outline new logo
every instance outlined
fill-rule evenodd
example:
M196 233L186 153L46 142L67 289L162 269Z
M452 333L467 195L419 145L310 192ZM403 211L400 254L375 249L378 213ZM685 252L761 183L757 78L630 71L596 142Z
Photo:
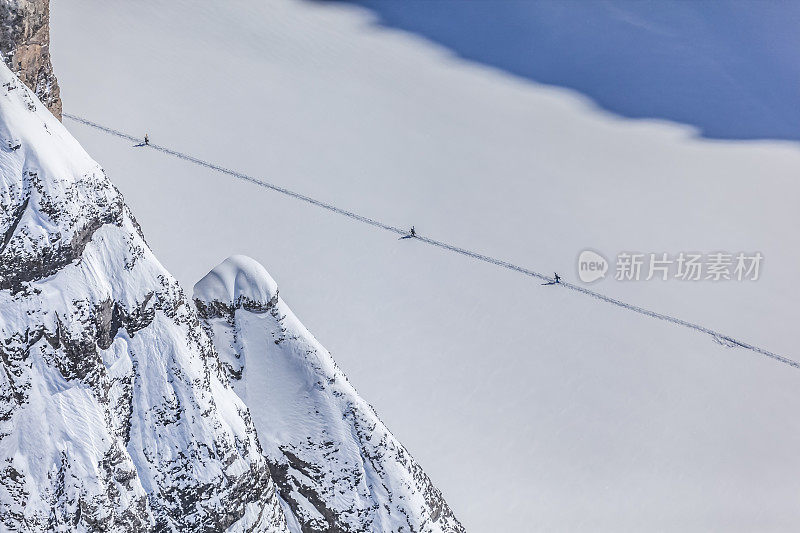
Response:
M605 257L598 253L592 250L583 250L578 257L578 275L580 280L586 283L590 283L605 277L605 275L609 268L609 264Z

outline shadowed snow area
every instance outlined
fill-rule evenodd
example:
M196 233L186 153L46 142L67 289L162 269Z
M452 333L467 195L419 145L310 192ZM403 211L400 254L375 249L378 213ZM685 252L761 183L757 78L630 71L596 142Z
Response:
M671 0L611 0L601 1L551 0L469 0L411 0L405 1L351 0L378 12L382 24L414 32L450 48L465 59L475 60L542 83L572 88L586 95L604 109L630 118L658 118L692 125L705 137L728 139L773 139L800 140L800 68L796 52L800 47L800 4L793 2L755 2L744 0L721 0L710 2L691 2Z
M791 142L730 142L698 138L691 126L622 118L599 108L574 91L546 86L459 57L421 37L379 26L374 15L358 6L293 1L204 3L76 0L53 4L52 53L67 111L128 132L149 133L151 141L267 180L398 227L416 226L419 233L578 283L575 269L578 253L588 247L612 257L621 252L760 251L765 258L758 282L598 281L591 288L625 301L695 322L796 359L800 251L793 233L800 224L800 150ZM247 254L268 268L297 313L434 482L468 531L794 531L799 523L800 372L745 350L726 348L701 335L625 311L500 268L394 236L343 217L73 123L67 125L119 185L161 262L188 288L231 254Z

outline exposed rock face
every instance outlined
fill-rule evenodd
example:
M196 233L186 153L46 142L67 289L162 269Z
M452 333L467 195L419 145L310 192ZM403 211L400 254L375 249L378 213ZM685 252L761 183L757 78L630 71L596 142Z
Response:
M274 479L277 483L290 529L295 533L404 532L455 533L464 531L443 497L420 466L380 420L370 405L361 398L327 352L303 326L279 296L276 284L260 264L244 256L234 256L219 265L194 287L194 298L202 319L218 350L222 362L237 392L249 407Z
M218 356L198 320L195 308L177 283L153 256L124 200L102 170L5 65L0 65L0 531L94 531L101 532L178 531L287 532L285 518L248 409L232 390Z
M58 84L52 66L49 51L49 0L0 0L0 50L7 66L36 94L39 100L61 121L62 106Z

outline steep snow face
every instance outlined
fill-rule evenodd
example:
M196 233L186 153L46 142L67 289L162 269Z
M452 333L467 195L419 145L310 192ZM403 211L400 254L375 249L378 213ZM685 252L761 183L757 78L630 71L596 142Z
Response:
M177 283L153 256L123 199L101 169L19 80L4 65L0 66L0 364L0 530L25 531L286 531L285 520L247 408L231 389L211 343L200 326L193 306Z
M328 353L298 320L279 296L275 283L263 267L250 258L235 256L223 262L195 285L194 298L202 319L225 365L235 389L250 408L263 449L280 492L292 531L304 533L330 531L353 532L374 531L455 532L464 531L442 496L419 465L383 424L369 404L360 397Z

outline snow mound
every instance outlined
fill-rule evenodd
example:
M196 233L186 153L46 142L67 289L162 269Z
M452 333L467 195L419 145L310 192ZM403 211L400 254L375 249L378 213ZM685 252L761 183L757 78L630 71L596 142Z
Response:
M243 298L256 303L266 304L278 295L278 288L276 283L263 266L255 260L245 255L233 255L224 260L193 286L193 299L205 302L216 302L236 304Z

